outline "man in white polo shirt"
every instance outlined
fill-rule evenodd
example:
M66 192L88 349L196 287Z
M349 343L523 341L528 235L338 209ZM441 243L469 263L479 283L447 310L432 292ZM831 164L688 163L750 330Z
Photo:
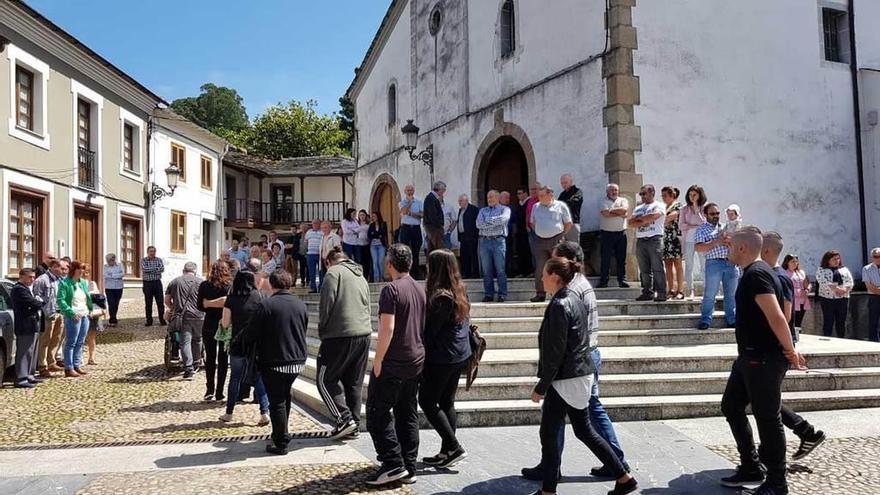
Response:
M662 257L662 239L664 231L665 215L665 206L660 202L655 200L655 187L651 184L646 184L641 189L639 195L642 201L634 210L628 222L629 227L635 229L637 238L636 253L639 267L642 292L636 301L648 301L653 300L661 302L666 300L666 280Z
M864 267L862 273L862 279L869 293L868 298L869 311L868 334L870 340L876 342L880 341L880 246L871 251L872 262Z
M532 302L543 302L546 298L542 280L544 266L547 260L551 257L553 249L561 242L573 226L571 214L566 204L555 199L553 189L549 186L543 185L538 192L538 201L532 209L529 219L529 227L534 234L534 238L532 246L532 251L535 258L535 271L534 275L536 292L536 296L531 299Z

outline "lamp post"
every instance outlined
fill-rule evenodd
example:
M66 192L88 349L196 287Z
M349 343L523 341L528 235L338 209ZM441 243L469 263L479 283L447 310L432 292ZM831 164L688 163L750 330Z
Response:
M153 204L163 197L172 197L175 191L180 174L180 170L173 162L165 171L169 190L166 190L154 183L152 183L150 193Z
M433 184L434 178L433 143L425 149L419 152L415 151L417 146L419 130L419 127L413 124L413 120L407 120L407 124L400 129L404 135L406 143L404 148L408 153L411 160L414 161L418 160L428 167L430 175L431 184Z

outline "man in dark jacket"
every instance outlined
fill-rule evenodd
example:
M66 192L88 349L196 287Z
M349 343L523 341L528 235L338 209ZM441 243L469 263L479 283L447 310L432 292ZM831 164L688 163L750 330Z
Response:
M36 369L36 346L40 329L40 313L43 303L42 299L33 295L31 288L35 278L35 270L28 268L19 270L19 280L11 290L11 302L14 316L15 326L16 347L15 366L16 378L15 387L22 388L31 388L45 380L34 376Z
M479 210L476 206L470 203L467 194L461 194L458 199L459 209L455 228L456 228L460 245L461 269L463 278L477 278L479 275L478 252L478 242L479 232L476 226L476 220Z
M321 340L317 361L318 376L317 387L322 398L336 421L331 439L343 438L356 433L359 426L363 384L371 341L370 290L368 283L364 277L361 265L351 260L340 250L336 248L325 261L328 267L320 297L318 333Z
M425 197L424 204L423 226L425 230L427 241L427 252L429 253L437 249L445 248L443 240L445 219L442 204L444 195L446 191L446 184L441 181L436 181L432 187L432 191Z
M306 332L308 325L307 309L301 300L292 295L289 290L292 283L291 275L283 270L276 270L269 275L269 283L273 294L261 301L249 323L248 328L242 336L245 344L255 343L257 362L269 400L269 413L272 425L272 437L273 444L266 447L267 452L279 455L286 455L290 437L288 430L288 422L291 403L291 388L297 376L302 370L307 359Z
M580 222L581 211L583 203L583 193L574 183L571 174L566 173L561 176L560 183L563 190L559 195L558 200L564 202L568 207L572 217L572 228L566 234L566 240L580 244L580 235L581 231Z

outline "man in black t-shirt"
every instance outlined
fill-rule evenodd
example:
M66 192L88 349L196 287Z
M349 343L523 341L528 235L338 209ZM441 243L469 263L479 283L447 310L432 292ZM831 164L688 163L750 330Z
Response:
M734 475L721 480L722 485L734 487L763 482L756 490L744 490L743 494L774 495L787 495L785 434L780 414L781 404L781 385L790 364L799 369L805 369L805 360L794 348L787 322L782 310L783 294L779 278L770 266L759 258L762 250L763 239L760 230L754 227L746 227L736 233L731 240L729 259L743 270L736 293L737 319L735 328L738 351L722 400L721 408L729 424L740 455L741 464ZM747 405L751 405L758 429L761 446L760 454L755 448L752 432L746 413ZM766 466L766 479L761 465Z
M794 285L786 271L778 262L780 256L784 246L783 239L779 233L773 231L763 232L763 238L761 259L773 268L778 277L781 284L783 295L783 313L789 324L789 328L794 344L799 340L795 328L793 316L794 294ZM799 460L807 456L826 439L824 432L817 430L807 421L783 403L781 407L781 418L784 426L790 429L800 440L799 447L792 457L793 460Z
M365 483L376 486L388 484L399 480L405 483L415 483L415 467L419 443L417 400L418 385L425 358L425 349L422 341L426 300L425 290L409 274L413 261L413 254L409 247L403 244L394 244L388 248L385 263L386 271L393 281L382 289L379 302L379 328L378 339L368 391L367 408L367 428L370 433L381 467Z

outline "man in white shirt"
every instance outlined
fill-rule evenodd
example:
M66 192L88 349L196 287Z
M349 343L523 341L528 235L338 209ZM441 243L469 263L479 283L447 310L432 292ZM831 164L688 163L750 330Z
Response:
M646 184L641 189L639 195L643 202L637 206L628 220L629 227L635 229L637 238L636 253L639 266L642 293L636 301L649 301L653 299L658 302L666 301L666 280L662 257L662 241L665 219L665 206L660 202L655 200L655 187L651 184Z
M546 298L542 280L544 265L551 256L553 249L561 242L573 226L571 214L566 204L555 199L552 187L544 185L538 190L538 202L534 204L528 222L529 228L534 235L532 245L532 251L535 258L535 273L534 273L536 296L532 298L530 302L543 302Z
M606 186L606 198L602 198L599 203L600 223L600 240L601 244L600 251L601 258L600 279L597 288L606 288L608 284L612 256L616 262L618 285L622 288L630 287L625 281L626 272L625 265L627 248L626 223L626 218L629 212L629 203L626 197L620 196L618 184L611 183Z
M400 222L399 233L399 242L409 246L413 256L413 262L411 272L413 278L419 278L419 254L421 250L423 242L422 227L421 227L423 215L423 202L415 197L415 189L413 185L406 185L404 189L405 196L399 203Z
M876 342L880 342L880 246L871 251L872 262L864 267L862 273L862 279L865 284L868 291L869 320L868 325L868 335L870 340Z

